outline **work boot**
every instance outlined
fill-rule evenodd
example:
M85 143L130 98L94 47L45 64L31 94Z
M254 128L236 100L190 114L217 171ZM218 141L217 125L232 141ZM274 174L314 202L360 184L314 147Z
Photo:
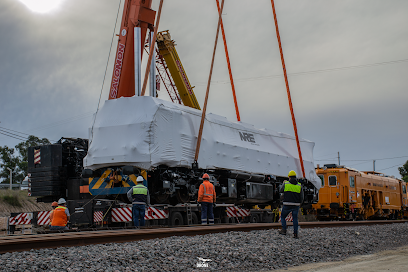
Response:
M279 234L284 235L286 235L286 229L281 229L279 232Z
M294 233L294 238L297 239L299 238L297 233Z

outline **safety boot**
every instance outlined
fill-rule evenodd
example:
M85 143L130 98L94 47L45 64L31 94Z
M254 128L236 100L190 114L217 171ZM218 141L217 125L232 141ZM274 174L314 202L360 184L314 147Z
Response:
M281 229L279 232L279 234L284 235L286 235L286 229Z
M294 238L297 239L299 238L297 233L294 233Z

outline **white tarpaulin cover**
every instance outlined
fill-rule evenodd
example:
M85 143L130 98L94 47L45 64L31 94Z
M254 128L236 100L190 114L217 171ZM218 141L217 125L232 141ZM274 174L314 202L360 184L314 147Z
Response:
M88 153L84 160L84 168L95 169L110 166L131 165L148 170L159 165L166 165L170 167L191 167L194 160L195 151L201 117L201 111L182 105L147 96L142 97L134 96L106 101L98 113L90 138L90 144ZM286 176L291 169L300 174L301 170L295 138L289 135L264 129L256 129L251 125L241 122L231 122L224 117L213 114L207 114L204 125L202 141L198 161L199 168L206 169L227 169L257 174L281 176ZM313 156L314 143L300 138L300 141L306 176L319 190L320 181L315 172Z

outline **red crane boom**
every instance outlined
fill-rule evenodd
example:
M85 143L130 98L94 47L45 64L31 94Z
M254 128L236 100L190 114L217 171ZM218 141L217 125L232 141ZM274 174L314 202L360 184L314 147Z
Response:
M135 28L140 28L140 48L143 49L146 37L147 29L153 30L154 23L156 12L151 9L152 0L125 0L121 26L115 60L111 84L109 95L109 99L115 99L121 97L130 97L135 95L135 40L134 38ZM140 60L142 57L143 50L140 50Z

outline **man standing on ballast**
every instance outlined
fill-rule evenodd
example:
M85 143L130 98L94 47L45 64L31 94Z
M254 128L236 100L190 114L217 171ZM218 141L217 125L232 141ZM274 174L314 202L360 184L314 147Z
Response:
M294 232L294 238L298 239L298 214L301 203L303 203L303 193L301 183L298 182L296 178L296 172L292 170L288 173L289 181L284 182L280 188L280 193L283 194L283 205L281 215L281 219L282 229L279 233L286 236L286 218L289 213L292 212Z

